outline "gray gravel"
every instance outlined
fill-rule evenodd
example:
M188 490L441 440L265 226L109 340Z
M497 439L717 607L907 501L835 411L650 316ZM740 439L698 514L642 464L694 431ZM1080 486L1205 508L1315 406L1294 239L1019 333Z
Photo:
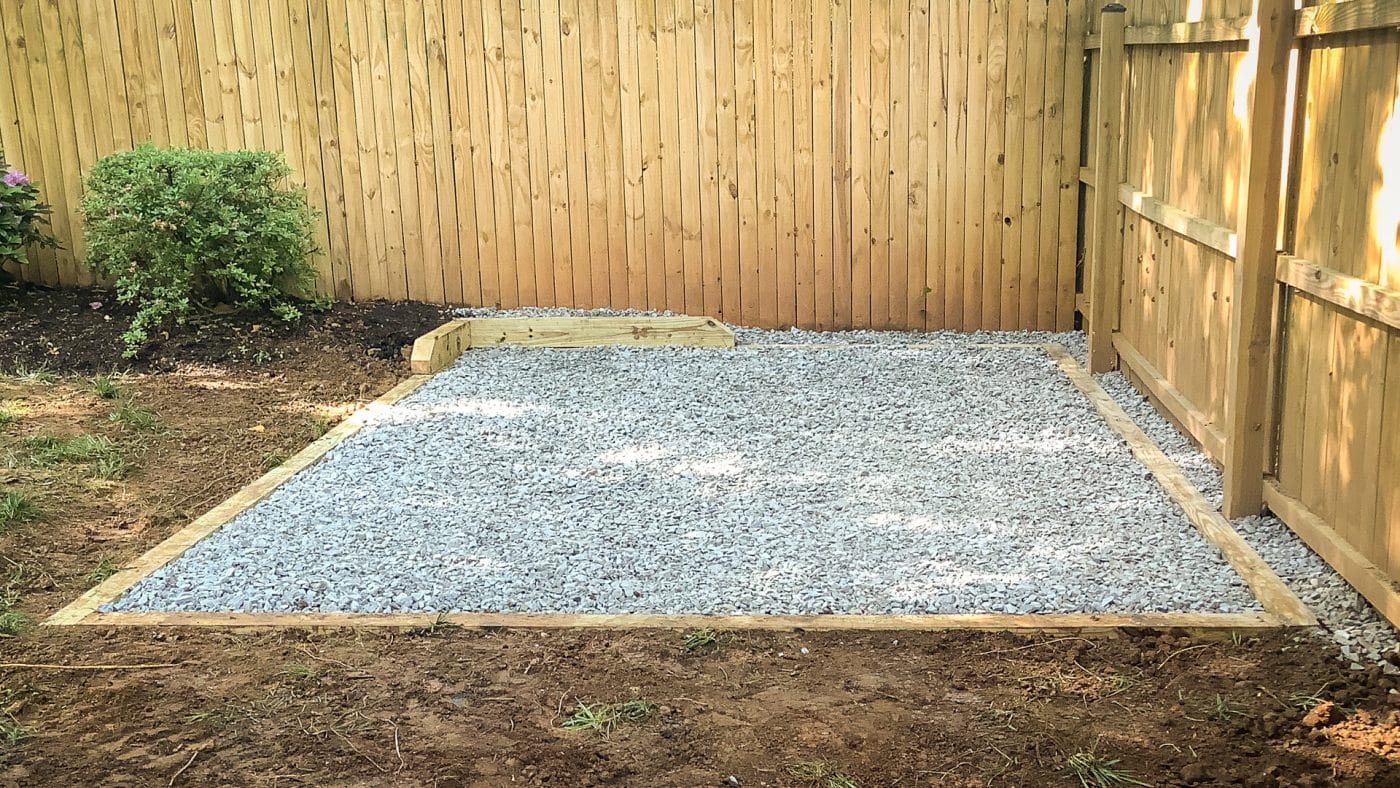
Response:
M1259 609L1237 576L1196 531L1049 359L1037 349L975 348L973 342L1058 339L1078 349L1078 335L830 334L742 331L743 343L880 342L880 347L829 349L496 349L471 352L349 440L105 609L291 611L864 612L1238 611ZM898 347L933 340L934 348Z

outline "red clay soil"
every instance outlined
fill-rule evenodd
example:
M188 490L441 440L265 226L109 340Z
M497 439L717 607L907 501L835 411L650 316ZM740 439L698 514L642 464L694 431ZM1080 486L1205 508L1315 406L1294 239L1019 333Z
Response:
M761 786L1078 785L1123 778L1156 785L1400 785L1400 696L1385 673L1346 671L1328 643L1301 635L1210 641L1175 633L1127 633L1116 639L965 633L719 633L716 642L689 651L682 631L340 630L77 629L29 627L0 644L0 785L346 785ZM90 586L104 572L140 554L407 374L400 348L444 319L440 309L414 304L345 304L287 327L236 316L202 320L187 334L175 332L132 364L119 358L121 315L107 321L105 293L0 290L0 370L48 368L56 374L0 378L0 400L11 417L0 429L3 492L23 495L42 512L37 522L0 529L0 611L40 621ZM104 481L82 462L35 468L30 438L106 435L127 467L121 479ZM564 727L578 707L642 699L656 706L606 733ZM86 375L130 367L116 399L101 399ZM129 397L159 418L155 425L110 419Z

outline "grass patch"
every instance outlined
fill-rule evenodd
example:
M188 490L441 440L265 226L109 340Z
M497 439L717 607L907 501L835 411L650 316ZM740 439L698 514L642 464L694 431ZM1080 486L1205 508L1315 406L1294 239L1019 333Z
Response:
M105 581L118 572L122 568L116 563L104 556L99 561L95 568L86 575L86 578L90 584L96 585Z
M22 383L47 385L56 382L59 377L45 366L31 367L21 364L16 367L13 372L5 376Z
M1070 756L1067 761L1067 767L1071 774L1078 779L1082 788L1107 788L1126 785L1137 786L1149 786L1150 784L1139 780L1136 775L1119 766L1120 761L1116 759L1108 759L1091 752L1080 752Z
M788 774L797 779L822 788L859 788L859 784L852 778L825 760L809 760L795 763L788 767Z
M620 725L640 723L651 717L656 711L656 704L644 699L634 699L617 703L599 703L590 705L582 702L577 703L574 712L561 724L565 729L590 732L602 736L607 736Z
M31 624L30 619L14 608L19 600L19 594L13 591L7 591L0 599L0 637L13 637L19 635L28 630Z
M30 438L25 442L31 464L37 467L51 467L61 464L91 463L116 452L116 448L112 441L104 436L86 435L64 438L49 436L38 436Z
M125 474L126 465L114 443L107 436L86 435L64 438L50 436L37 436L27 439L24 445L29 455L29 462L33 467L48 468L63 464L83 464L91 466L93 477L104 479L119 479Z
M14 527L34 522L40 518L40 513L37 507L23 494L16 492L8 492L0 496L0 534Z
M290 457L285 452L277 451L264 453L262 465L265 470L270 470L279 466L287 461Z
M8 400L0 403L0 427L6 426L22 417L27 412L22 402L18 400Z
M90 379L90 388L93 393L101 399L110 400L115 400L121 396L122 391L111 375L99 375Z
M118 405L109 416L109 420L131 431L152 432L157 431L160 426L160 420L156 413L151 409L136 403L134 398L127 398Z

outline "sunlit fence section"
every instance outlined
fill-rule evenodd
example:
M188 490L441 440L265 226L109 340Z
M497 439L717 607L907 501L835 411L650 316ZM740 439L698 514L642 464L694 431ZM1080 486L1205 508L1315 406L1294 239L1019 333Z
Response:
M1236 516L1269 506L1392 618L1400 618L1400 353L1400 1L1352 0L1293 8L1292 3L1222 0L1209 3L1135 2L1122 14L1109 9L1091 23L1083 181L1084 211L1084 300L1099 369L1118 363L1226 469L1225 509Z
M64 250L37 253L26 277L50 284L87 282L77 204L83 176L98 156L139 143L282 150L324 217L318 229L320 289L337 297L415 299L449 303L670 309L762 326L995 329L1072 327L1085 0L991 3L974 0L244 0L5 0L0 3L0 143L44 188Z

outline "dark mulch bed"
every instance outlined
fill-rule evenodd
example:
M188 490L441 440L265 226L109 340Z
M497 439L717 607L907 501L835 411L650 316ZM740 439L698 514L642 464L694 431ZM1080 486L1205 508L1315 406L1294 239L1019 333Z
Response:
M418 337L449 319L448 308L414 302L338 302L325 311L311 311L297 321L284 322L268 315L239 314L198 314L182 326L171 325L133 358L124 358L122 336L135 310L117 302L114 292L95 288L52 289L8 284L0 286L0 371L45 369L58 374L91 374L115 370L158 371L189 363L265 365L288 357L303 339L360 350L369 358L395 359Z

